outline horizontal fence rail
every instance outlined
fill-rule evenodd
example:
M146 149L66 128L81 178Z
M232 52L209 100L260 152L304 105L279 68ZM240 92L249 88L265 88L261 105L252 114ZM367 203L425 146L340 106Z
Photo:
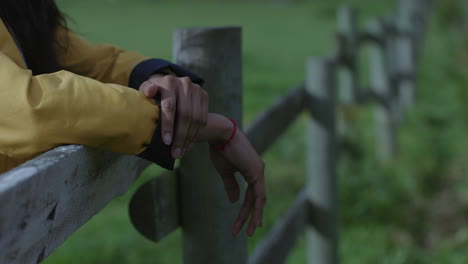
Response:
M124 156L81 146L64 146L56 149L28 162L23 165L0 176L0 263L18 264L37 263L46 257L76 230L88 221L116 197L126 192L131 184L149 163L135 157Z
M305 89L303 84L302 84L288 91L285 95L280 98L271 106L266 110L257 116L251 124L247 127L246 132L248 139L259 154L263 153L291 125L300 113L304 110L306 94Z

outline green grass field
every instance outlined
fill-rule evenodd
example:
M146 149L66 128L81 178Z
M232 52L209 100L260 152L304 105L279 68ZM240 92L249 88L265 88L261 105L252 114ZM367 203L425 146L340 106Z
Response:
M468 181L462 178L468 173L467 122L468 107L464 103L468 96L467 90L468 76L463 74L464 58L458 54L464 52L458 40L460 35L455 26L446 29L451 10L442 5L432 19L428 40L421 66L417 104L408 114L408 118L400 134L401 148L399 158L391 164L379 164L373 157L373 124L370 106L355 109L353 131L350 137L358 152L352 155L345 151L339 169L340 177L341 253L342 263L356 264L371 263L467 263L468 229L461 224L467 215ZM155 57L171 59L171 35L174 28L185 27L239 25L243 27L244 93L245 124L291 87L304 79L304 61L309 56L330 54L334 48L335 10L340 3L346 2L358 8L363 22L370 17L391 14L394 7L391 1L356 0L344 1L304 1L292 5L270 4L265 2L251 3L246 1L186 3L180 0L168 2L143 0L134 1L63 0L58 3L71 19L69 26L93 42L108 42ZM157 245L139 236L130 223L127 212L128 201L137 185L163 171L155 167L149 167L139 181L126 195L117 199L78 231L43 263L49 264L162 263L181 263L181 236L179 230ZM302 116L270 150L264 157L267 165L268 199L263 228L249 241L249 250L253 249L255 245L288 207L304 183L304 160L305 116ZM306 263L303 238L289 258L287 263ZM452 212L446 213L445 207L453 208Z

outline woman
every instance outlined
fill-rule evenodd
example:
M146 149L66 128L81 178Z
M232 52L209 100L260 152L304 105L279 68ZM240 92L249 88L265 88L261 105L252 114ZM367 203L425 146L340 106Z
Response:
M212 145L211 156L214 165L222 176L229 199L233 202L238 200L240 191L233 173L239 170L249 184L243 206L233 228L233 234L237 234L249 216L251 217L247 231L250 236L261 224L265 195L263 162L233 121L220 115L209 113L207 95L200 87L202 79L183 68L163 60L149 58L108 45L93 45L75 34L67 28L63 17L53 0L1 0L0 8L0 173L7 171L44 152L64 144L79 144L142 157L169 169L173 168L174 158L180 158L195 142L207 142ZM188 119L174 120L175 113Z

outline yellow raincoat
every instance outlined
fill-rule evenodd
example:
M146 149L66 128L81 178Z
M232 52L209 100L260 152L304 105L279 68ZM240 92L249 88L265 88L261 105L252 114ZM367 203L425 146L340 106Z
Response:
M69 144L79 144L131 155L142 153L151 141L159 118L159 109L155 102L134 89L128 88L129 77L134 67L148 58L133 52L128 52L110 45L93 45L71 32L59 28L58 38L68 37L69 48L63 54L59 54L59 63L66 69L55 73L33 76L26 66L19 49L4 23L0 21L0 174L44 152L60 145Z

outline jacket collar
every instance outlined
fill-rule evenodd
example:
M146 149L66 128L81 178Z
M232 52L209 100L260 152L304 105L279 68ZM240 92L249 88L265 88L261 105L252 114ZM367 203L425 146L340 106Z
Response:
M0 19L0 52L4 53L6 55L11 59L20 67L24 69L26 69L27 68L23 59L21 52L17 46L13 38L3 21L3 20Z

